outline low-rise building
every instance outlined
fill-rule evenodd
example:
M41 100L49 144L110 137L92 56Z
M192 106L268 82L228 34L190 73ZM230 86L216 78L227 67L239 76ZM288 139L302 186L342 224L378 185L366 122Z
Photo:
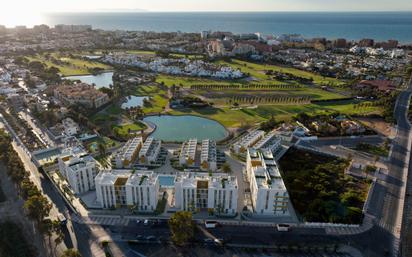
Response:
M255 144L262 138L264 137L265 133L264 131L260 130L255 130L251 132L244 136L233 145L233 149L237 154L246 152L248 148L253 146Z
M104 105L109 102L109 98L107 94L103 93L98 90L93 86L85 83L78 83L73 85L61 85L54 89L54 96L65 105L70 105L81 104L89 108L98 108Z
M69 148L64 150L58 159L58 164L60 172L67 180L73 190L77 194L81 194L91 190L95 189L95 181L94 179L98 173L98 169L96 160L81 148L75 147L73 148Z
M62 123L64 130L65 135L69 136L73 136L77 134L80 130L80 129L77 123L72 120L74 119L69 118L65 118L67 119L62 120Z
M143 141L141 137L136 137L127 141L125 145L116 152L113 158L114 160L115 166L117 169L124 168L129 168L133 163L138 155L143 143Z
M237 212L238 186L236 177L232 176L215 176L201 175L190 173L184 173L176 178L175 187L175 207L178 209L188 211L196 211L209 210L218 215L235 215Z
M128 207L133 208L137 211L142 212L151 212L155 211L158 202L159 186L158 176L152 172L140 171L133 172L129 170L114 170L110 171L103 171L98 174L95 180L96 182L96 190L97 200L101 205L101 207L105 209L112 208Z
M155 139L151 137L148 137L144 143L139 153L139 163L144 164L151 164L155 163L158 158L161 148L161 141Z
M277 135L276 131L272 131L268 133L254 145L254 148L257 149L266 149L270 150L274 154L278 152L282 149L281 140L281 138Z
M202 141L201 152L200 162L200 166L203 171L216 171L217 169L217 151L216 142L208 139L206 139Z
M254 213L260 215L286 216L289 215L288 204L289 206L289 196L276 162L271 152L267 150L260 151L249 147L247 155L247 176L250 183L251 200L252 202Z
M197 139L191 139L188 141L183 143L181 149L179 160L180 165L185 166L191 167L195 166L196 157L197 143Z
M357 122L349 120L346 120L341 122L341 126L345 133L346 134L352 135L353 134L358 134L363 133L365 132L365 128Z

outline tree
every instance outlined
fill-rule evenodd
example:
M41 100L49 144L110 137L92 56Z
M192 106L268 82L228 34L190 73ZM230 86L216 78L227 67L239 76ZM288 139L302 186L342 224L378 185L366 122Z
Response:
M229 164L227 162L223 164L222 167L223 172L228 173L232 172L231 171L231 168Z
M98 149L101 156L104 156L106 153L106 148L105 144L101 143L98 144Z
M169 226L172 234L172 238L173 242L177 245L184 245L190 241L194 236L194 223L192 219L192 213L187 211L181 211L174 214L173 214L169 221Z
M44 218L48 216L52 206L51 205L47 198L41 195L36 195L29 197L25 203L24 202L24 207L27 211L28 212L28 216L33 219L39 224Z
M59 257L82 257L80 253L79 254L78 250L72 248L70 249L65 250L63 254Z

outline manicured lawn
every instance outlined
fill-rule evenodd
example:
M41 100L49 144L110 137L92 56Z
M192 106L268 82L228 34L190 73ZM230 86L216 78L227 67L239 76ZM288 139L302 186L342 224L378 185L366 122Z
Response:
M343 114L351 115L356 114L361 115L374 113L378 114L382 111L380 107L368 107L356 108L355 102L349 101L337 101L339 102L334 102L318 104L292 105L262 105L254 109L249 109L243 108L240 110L233 110L227 107L221 108L188 109L186 110L173 110L171 114L190 114L197 115L216 120L227 127L238 127L245 123L250 124L254 124L269 119L272 115L279 120L290 120L295 115L302 112L307 112L310 114L316 114L340 112Z
M188 88L193 85L211 85L209 84L217 85L238 84L243 84L247 83L246 81L242 80L217 80L202 78L195 77L173 76L169 75L159 74L156 78L156 82L161 83L163 82L165 85L169 87L173 85L182 86Z
M113 125L113 130L117 132L120 136L125 137L128 135L129 135L129 130L132 132L141 131L142 129L146 129L146 127L143 123L139 122L134 122L136 123L118 125L114 126Z
M140 55L138 54L147 55L154 55L156 54L155 51L151 51L139 50L129 50L127 51L126 52L126 53L131 54L136 54Z
M166 107L168 103L168 99L167 92L163 90L156 86L143 85L139 85L133 93L133 95L140 96L149 96L150 100L149 105L145 106L143 106L143 110L146 114L162 112L165 107Z
M89 69L96 68L100 68L104 70L110 70L111 68L110 66L97 62L90 61L77 58L71 58L66 56L62 56L57 53L53 53L51 56L58 60L65 62L65 64L58 64L54 63L50 60L47 60L44 55L25 56L31 61L37 61L41 62L49 67L53 66L59 69L62 76L81 75L90 74Z
M270 76L265 75L265 71L271 70L283 73L289 73L294 75L300 77L308 79L313 78L314 83L319 84L324 84L341 85L345 83L335 78L326 77L313 73L305 71L300 70L295 68L284 67L273 65L262 64L258 64L237 60L233 59L231 62L221 61L218 63L224 65L229 65L240 70L245 73L250 73L250 75L257 78L261 80L270 80Z

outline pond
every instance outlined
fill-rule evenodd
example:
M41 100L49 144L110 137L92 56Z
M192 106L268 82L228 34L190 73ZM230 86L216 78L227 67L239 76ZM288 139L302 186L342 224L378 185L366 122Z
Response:
M196 116L189 115L179 116L163 115L161 116L151 116L144 118L145 122L156 127L155 131L150 135L153 137L168 142L182 142L196 137L198 140L209 139L217 141L221 140L228 136L228 131L218 122L208 119Z
M104 87L109 88L110 85L113 85L113 72L106 72L96 75L86 75L72 76L64 77L65 79L74 80L79 80L84 83L91 84L95 84L97 89L102 88Z
M175 176L168 176L164 175L160 175L158 176L159 182L160 187L174 187L175 181Z
M145 96L128 96L126 99L126 100L121 106L122 109L125 109L133 107L142 106L143 106L143 103L144 99L149 99L149 97Z

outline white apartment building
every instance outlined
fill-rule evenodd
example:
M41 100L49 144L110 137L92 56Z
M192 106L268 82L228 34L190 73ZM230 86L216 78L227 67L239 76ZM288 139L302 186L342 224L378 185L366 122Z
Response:
M233 215L237 213L238 186L236 177L232 176L215 176L201 175L190 173L184 173L176 178L175 187L175 207L178 209L188 211L199 211L207 209L212 210L218 215Z
M113 170L111 171L104 171L99 173L95 180L96 182L96 190L97 200L103 209L125 207L135 207L138 212L151 212L155 211L158 202L159 186L158 176L152 172L142 171L133 172L129 170Z
M185 166L191 167L195 166L196 155L197 145L197 139L191 139L188 141L183 143L181 149L179 160L180 165Z
M67 119L62 120L62 123L64 130L65 135L69 136L73 136L77 134L80 130L80 129L77 123L72 120L74 119L69 118L65 118Z
M289 196L275 160L274 161L273 154L268 150L259 151L249 147L247 155L247 174L250 184L251 197L254 213L261 215L286 216L289 215L288 207L289 203Z
M71 187L76 194L79 194L95 189L95 178L98 172L97 163L95 159L87 153L81 148L74 147L76 148L71 148L65 149L58 159L58 164L60 172L63 176L65 176Z
M265 133L264 131L260 130L254 130L241 138L233 145L233 149L235 152L236 153L244 153L248 150L247 149L251 147L255 144L262 138L264 137Z
M155 163L158 158L161 148L161 141L157 140L152 137L148 137L144 143L139 153L139 163L144 164L150 164Z
M281 139L281 138L277 136L276 131L272 131L267 134L254 145L254 148L257 149L265 149L270 150L274 155L282 150Z
M129 168L133 163L138 155L139 151L142 147L143 141L141 137L136 137L127 141L125 145L120 149L116 152L113 158L115 166L117 169L124 168Z
M208 139L206 139L202 141L201 152L200 165L202 170L205 171L216 171L217 169L217 153L216 142Z

